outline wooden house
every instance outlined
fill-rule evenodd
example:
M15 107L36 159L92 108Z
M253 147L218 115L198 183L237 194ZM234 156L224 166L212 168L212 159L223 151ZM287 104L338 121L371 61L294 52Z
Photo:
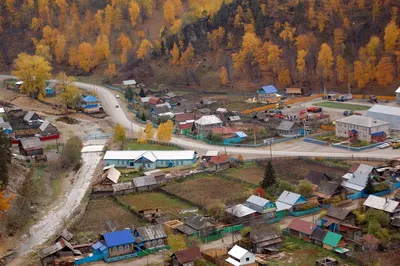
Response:
M283 120L277 127L278 134L283 137L296 137L301 136L301 127L296 123L292 121Z
M343 241L341 244L342 236L342 235L332 232L328 231L323 241L323 247L329 250L333 250L333 249L343 245Z
M80 251L74 249L72 245L66 240L64 238L60 238L56 243L39 251L39 254L40 260L43 266L50 266L54 265L55 261L64 258L78 256L82 255Z
M319 185L317 189L314 194L321 200L327 199L340 194L345 191L339 182L329 181L322 180Z
M290 234L291 235L309 242L311 241L311 236L316 229L317 225L313 223L299 219L300 218L294 218L290 223L287 228Z
M135 238L136 236L135 240L137 244L141 244L144 245L140 248L142 249L152 249L157 248L157 249L165 247L167 244L167 235L164 229L163 225L159 224L155 225L153 225L136 228L134 232Z
M216 171L222 170L229 169L231 165L230 160L230 156L227 154L222 154L211 158L208 162L209 167L210 167Z
M303 91L302 88L286 88L286 91L285 96L288 97L297 97L303 95Z
M260 230L254 230L250 232L250 239L252 247L253 252L258 253L256 254L263 253L268 253L273 252L279 250L280 246L281 246L282 240L279 234L275 232L270 230L270 229L262 231Z
M278 92L274 85L268 85L266 86L264 86L257 90L257 94L259 102L266 103L275 103L281 100L281 96L278 94L276 93Z
M333 206L331 206L328 210L325 216L321 218L322 226L334 232L339 232L340 226L341 224L345 224L354 225L355 223L355 215L349 210L340 208Z
M157 169L158 170L155 170L144 172L144 175L147 176L151 176L155 178L155 179L158 184L162 184L166 182L166 176L165 172L162 171Z
M318 227L314 230L314 231L311 236L311 242L314 244L322 247L323 245L323 241L328 231L326 231Z
M205 237L210 236L215 234L216 230L216 224L210 221L209 218L197 214L184 218L184 224L176 228L179 231L189 236L192 235L196 235L200 237Z
M108 250L109 257L116 257L134 253L136 251L135 248L136 243L134 237L130 229L123 229L125 230L116 231L108 233L102 235L100 241L104 243Z
M133 179L132 181L136 190L136 192L139 192L151 190L152 190L159 186L158 185L156 179L152 176L144 176L140 177L134 178Z
M276 205L275 203L268 200L255 195L251 195L246 201L244 205L252 209L261 214L267 219L271 219L276 217Z
M32 137L28 138L22 139L21 138L19 146L20 154L26 156L40 155L44 152L42 144L39 137Z
M313 170L309 170L306 175L305 179L312 183L314 186L319 187L322 181L331 181L331 178L327 175L325 173Z
M196 260L202 259L203 258L199 247L193 247L187 249L178 251L172 254L171 256L172 262L172 266L193 266Z
M361 240L362 248L363 251L375 251L377 250L380 243L380 241L374 236L370 234L367 234L363 236Z
M93 184L94 191L99 190L103 190L113 191L113 185L118 183L119 178L121 174L115 167L114 169L114 165L110 165L112 166L107 166L103 168L103 173L100 180L97 182Z
M238 204L233 206L226 209L226 212L230 221L234 223L241 223L244 225L250 225L257 215L257 212L253 210L242 204Z

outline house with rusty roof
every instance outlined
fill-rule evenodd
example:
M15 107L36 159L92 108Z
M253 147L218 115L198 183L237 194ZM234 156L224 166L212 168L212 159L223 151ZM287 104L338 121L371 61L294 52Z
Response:
M66 240L64 238L60 238L57 242L50 246L40 250L39 253L40 260L42 264L42 265L47 266L54 265L54 264L56 260L60 261L64 258L66 258L78 256L82 255L80 251L74 249L72 245Z
M278 233L274 231L269 228L264 228L266 229L253 229L249 234L252 247L252 251L259 254L260 253L266 253L273 252L279 250L280 247L283 241Z
M162 224L155 224L157 225L152 225L141 227L136 228L134 231L135 238L135 242L139 245L140 245L147 249L155 249L153 248L159 249L165 247L167 244L167 235L164 228Z
M210 219L201 215L195 214L194 215L187 217L184 218L184 220L183 225L178 226L176 229L181 232L189 236L194 235L201 237L205 237L210 236L215 234L216 230L216 225L214 222L210 221Z
M378 244L379 246L380 242L376 237L371 234L367 234L363 236L361 240L362 248L363 251L376 251L378 248Z
M29 138L25 138L20 140L19 147L20 154L26 156L41 155L44 153L43 146L41 142L39 137L31 137Z
M172 261L172 265L175 266L189 266L194 265L195 261L203 258L199 247L191 247L193 248L184 249L186 250L177 251L171 255Z
M227 154L221 154L210 158L207 162L208 167L216 171L218 171L228 169L231 167L231 160L229 155Z
M291 235L309 242L311 241L311 236L316 229L317 225L313 223L297 218L293 218L289 225L288 225L287 229Z

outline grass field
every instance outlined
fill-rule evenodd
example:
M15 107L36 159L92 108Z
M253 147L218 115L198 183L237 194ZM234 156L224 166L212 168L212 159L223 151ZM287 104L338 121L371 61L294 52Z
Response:
M171 197L163 193L155 192L151 192L149 193L131 194L120 197L121 202L132 207L136 211L147 209L160 208L162 213L171 215L174 217L181 217L180 212L186 210L193 209L194 207L190 205L178 200Z
M128 141L125 141L123 146L123 150L180 150L179 148L172 146L157 144L144 143L146 144L137 143L136 141L126 140Z
M366 110L370 109L370 106L361 105L346 103L334 102L330 102L326 101L328 102L323 102L313 103L314 106L319 106L328 108L341 109L347 110L358 111Z
M206 207L212 203L217 202L221 202L225 204L242 202L250 196L253 189L241 183L208 175L178 183L167 185L164 189L170 193L171 193L188 200L196 204Z
M98 235L105 232L109 230L107 227L107 222L118 229L130 228L134 225L135 226L141 226L145 224L135 216L129 212L125 210L111 199L109 198L96 198L90 200L84 215L81 221L71 230L74 235L74 239L80 241L89 241L89 239L95 241Z

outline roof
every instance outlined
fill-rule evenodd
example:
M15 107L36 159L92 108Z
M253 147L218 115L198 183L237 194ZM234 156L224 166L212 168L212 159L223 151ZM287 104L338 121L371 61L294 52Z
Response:
M114 183L118 183L118 180L121 174L116 168L112 168L108 169L108 170L106 174L106 178L107 178L113 182Z
M3 128L5 130L12 130L11 124L8 122L2 122L4 123L0 123L0 128Z
M361 242L366 244L375 245L379 244L380 242L376 237L370 234L366 234L361 238Z
M240 266L241 265L240 262L230 257L225 260L225 261L232 265L236 266Z
M154 176L143 176L141 177L133 178L132 182L133 182L135 187L142 187L156 185L157 183L157 182Z
M117 246L134 243L134 238L132 233L131 230L127 229L122 230L104 234L103 235L107 247L112 247Z
M286 94L302 94L302 92L301 88L286 88Z
M168 113L170 111L168 107L169 106L163 105L159 105L161 106L157 106L152 109L154 110L156 114Z
M45 87L48 88L55 88L57 84L56 82L51 82Z
M333 206L331 206L327 211L326 216L332 217L337 219L339 220L343 220L352 212L349 210L340 208Z
M208 157L217 156L219 155L219 151L207 151L205 155L206 156Z
M138 233L141 240L144 241L152 241L152 240L165 238L168 236L167 235L162 224L158 224L156 225L152 225L141 227L140 227L136 229Z
M182 122L178 124L178 128L181 130L185 129L189 129L192 128L193 124L192 122L190 123Z
M270 201L261 197L254 195L250 196L246 201L246 202L251 203L258 206L263 207L268 203L270 202Z
M312 183L312 184L317 185L319 186L321 183L321 181L328 181L330 180L328 176L325 173L317 171L311 170L309 170L306 176L306 179Z
M168 92L170 93L166 93L166 96L171 98L176 97L176 94L172 92Z
M186 121L189 120L193 120L195 119L195 115L192 113L183 113L181 114L176 114L175 117L175 121L180 122Z
M211 132L214 134L218 135L222 135L235 134L236 131L237 133L237 130L230 127L226 127L222 126L224 127L215 128L211 129Z
M267 119L267 114L264 112L259 112L253 117L258 119L260 120L264 120Z
M385 198L379 197L373 195L369 195L367 199L365 201L363 205L368 207L384 211L389 213L393 213L396 208L398 207L399 203L399 202Z
M145 103L149 102L149 101L151 97L141 97L141 102Z
M0 107L0 113L5 113L5 111L3 107Z
M41 125L39 128L41 131L45 131L46 129L50 124L51 123L47 120L45 120Z
M399 93L400 93L400 87L394 92Z
M248 136L248 135L241 131L235 133L238 137L243 138L249 137Z
M24 150L28 150L42 148L42 144L39 137L31 137L29 138L25 138L20 141L22 146Z
M136 85L137 84L135 80L124 80L123 83L125 86L132 85Z
M311 235L311 239L317 240L322 242L324 239L327 233L328 232L324 230L318 227L317 227L313 233Z
M187 225L183 224L179 224L179 225L175 227L176 229L185 234L189 236L192 235L196 234L198 231L195 229Z
M156 97L150 97L148 101L148 103L153 104L158 104L158 103L160 100L160 98Z
M197 230L199 230L203 228L216 226L215 225L215 224L209 221L209 219L203 216L195 214L196 215L194 215L184 218L184 224L189 226Z
M202 125L206 125L219 124L223 122L216 116L214 115L205 115L207 116L203 116L199 119L194 122L197 124Z
M272 85L266 85L268 86L264 86L259 89L258 92L271 93L277 93L277 89Z
M166 175L165 172L162 171L158 169L155 170L153 170L142 173L146 176L153 176L155 177L160 176L164 176Z
M316 192L318 193L320 197L328 196L328 197L333 195L337 190L340 185L339 183L328 181L322 180Z
M224 113L229 111L225 108L218 108L217 107L216 112L221 112Z
M317 226L316 224L297 218L293 218L289 225L288 226L289 229L299 232L309 235L310 235L313 233Z
M74 255L81 255L83 254L79 251L74 249L72 245L66 240L65 239L61 239L56 243L39 251L39 255L41 259L42 259L51 255L65 248L65 247L74 253Z
M172 151L155 151L133 150L127 150L123 151L108 151L105 153L104 160L136 160L143 156L144 157L151 160L190 160L194 158L196 153L195 151L182 150Z
M180 264L185 264L191 262L193 262L198 259L202 258L201 252L199 247L194 247L179 251L178 251L174 253L176 257Z
M222 155L215 156L210 159L209 163L217 165L230 162L230 156L227 154L220 154Z
M292 205L291 205L277 201L274 203L276 204L276 208L278 212L284 210L288 210L292 208Z
M61 232L60 237L62 237L66 240L69 241L73 238L73 234L71 233L66 229L65 229Z
M26 115L25 115L23 119L25 120L23 121L29 122L35 114L36 113L32 111L28 111ZM36 116L39 118L37 114Z
M336 120L336 123L344 123L358 126L367 127L371 127L384 125L388 125L390 123L383 121L379 120L369 117L361 116L357 115L354 115L346 117Z
M230 121L233 121L231 122L236 121L240 121L241 120L240 116L236 115L237 116L230 116L228 117Z
M267 230L269 231L251 231L250 235L250 239L254 242L257 243L261 242L268 241L279 238L280 240L280 235L274 231L269 229Z
M322 243L333 247L337 247L339 243L342 238L342 235L329 231L328 231Z
M381 105L375 104L377 105L372 106L368 111L368 115L371 113L380 113L389 115L393 115L398 116L400 117L400 108L398 107L389 106Z
M227 208L226 211L227 212L235 216L236 217L244 217L255 213L257 212L249 208L242 204L237 204L237 205Z
M100 250L101 252L107 249L107 247L101 242L99 241L94 244L92 246L93 249Z
M395 227L400 227L400 217L394 217L390 223L390 225L394 226Z
M299 129L300 127L295 123L291 121L284 120L282 121L281 122L276 129L279 130L284 130Z
M120 183L114 184L112 185L113 189L114 194L116 192L127 190L134 189L134 185L133 182L123 182L125 183Z
M95 97L96 96L91 95L86 96L84 99L83 97L83 102L88 102L86 103L95 102L99 100Z
M249 252L249 251L237 245L235 245L228 253L230 256L235 258L239 260L247 253Z
M351 174L350 173L350 178L342 183L342 186L355 190L360 191L364 189L367 181L370 174L374 168L373 166L368 165L364 164L360 164L356 170L355 166L356 167L354 164L350 170L353 171L351 176Z
M291 192L285 190L279 197L277 201L285 203L289 205L294 205L302 196L299 194Z

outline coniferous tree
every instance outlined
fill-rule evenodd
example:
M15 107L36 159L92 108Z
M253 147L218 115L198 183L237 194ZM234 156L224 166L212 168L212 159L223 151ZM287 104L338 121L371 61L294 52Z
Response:
M143 89L143 88L142 86L139 93L140 97L144 98L142 97L146 97L145 93Z
M12 155L10 149L11 145L10 141L8 137L3 131L0 127L0 188L8 183L8 167L11 162L11 159Z
M264 176L263 180L260 183L260 187L261 187L265 190L266 190L276 184L276 175L273 167L271 161L268 161L268 164L264 172Z
M372 178L370 177L368 177L365 188L365 193L368 194L373 194L374 192L374 187L372 182Z

